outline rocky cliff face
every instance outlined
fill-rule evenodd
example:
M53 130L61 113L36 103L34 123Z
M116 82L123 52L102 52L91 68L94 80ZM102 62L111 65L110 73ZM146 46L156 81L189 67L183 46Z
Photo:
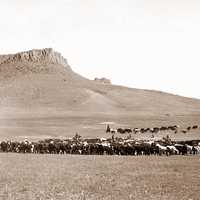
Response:
M36 49L28 51L22 52L16 54L0 55L0 65L5 64L9 64L19 62L31 62L38 63L55 64L66 65L68 66L67 60L59 53L54 51L52 48L46 48L44 49Z
M50 48L46 48L44 49L36 49L28 51L17 53L16 54L0 55L0 80L6 80L10 78L15 78L22 75L33 74L63 74L67 74L68 76L72 76L73 72L68 64L67 60L59 53Z

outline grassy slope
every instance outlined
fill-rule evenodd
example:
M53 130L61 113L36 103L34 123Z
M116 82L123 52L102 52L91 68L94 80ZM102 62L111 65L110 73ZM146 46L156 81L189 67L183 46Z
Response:
M6 70L2 70L0 84L1 82L0 93L0 137L25 136L41 137L50 136L72 136L76 131L85 136L104 136L105 125L100 124L103 122L112 121L115 123L114 127L150 127L166 125L179 124L184 126L196 124L200 124L200 101L198 100L187 98L156 91L133 89L120 86L106 85L99 84L84 78L70 70L59 65L50 65L42 67L40 65L36 66L32 63L26 63L29 67L16 72L13 69L14 65L4 66ZM31 68L37 69L35 73L29 72ZM16 63L17 66L24 66L24 63Z
M95 199L111 199L116 200L121 199L125 200L132 199L144 200L149 199L175 200L179 199L184 200L192 199L197 200L200 194L199 188L200 160L198 156L187 156L157 157L153 156L147 157L129 157L107 156L102 156L54 155L40 155L6 154L0 153L0 198L3 200L19 199L23 200L48 199L74 199L86 199L90 200Z

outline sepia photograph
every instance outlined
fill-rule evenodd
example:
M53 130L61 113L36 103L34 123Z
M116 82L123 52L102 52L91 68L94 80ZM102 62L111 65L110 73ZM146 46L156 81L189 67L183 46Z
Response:
M193 0L42 0L0 0L0 200L200 200L200 55L200 1Z

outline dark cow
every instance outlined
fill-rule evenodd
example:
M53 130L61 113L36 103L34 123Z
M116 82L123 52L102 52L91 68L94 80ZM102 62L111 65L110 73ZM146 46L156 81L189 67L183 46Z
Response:
M124 131L127 133L132 133L132 129L130 128L126 128Z
M160 128L160 131L164 131L168 129L167 127L163 126Z
M153 129L153 133L158 133L160 129L158 127L154 127Z
M179 152L179 155L187 155L187 148L186 144L176 144L174 145Z
M176 125L174 126L168 126L168 130L172 130L173 131L177 130L177 126Z
M146 128L145 127L144 132L149 132L150 130L150 128Z
M8 152L8 143L4 141L2 141L0 145L0 148L2 152Z
M125 133L125 130L121 128L119 128L118 127L117 132L123 134Z
M145 133L145 128L141 128L140 131L141 133Z
M185 130L181 130L182 133L186 134L188 132Z

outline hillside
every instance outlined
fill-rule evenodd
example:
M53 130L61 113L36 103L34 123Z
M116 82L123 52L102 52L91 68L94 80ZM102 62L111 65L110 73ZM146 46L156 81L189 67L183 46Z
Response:
M11 137L15 136L22 137L26 137L67 136L71 136L77 131L81 133L85 136L99 135L104 135L105 126L105 122L114 122L116 127L121 126L128 126L132 127L137 126L153 126L178 123L183 125L196 123L200 124L200 100L188 98L157 91L135 89L89 80L74 72L68 63L66 59L52 49L43 49L41 50L33 50L10 55L0 55L0 62L0 137Z

